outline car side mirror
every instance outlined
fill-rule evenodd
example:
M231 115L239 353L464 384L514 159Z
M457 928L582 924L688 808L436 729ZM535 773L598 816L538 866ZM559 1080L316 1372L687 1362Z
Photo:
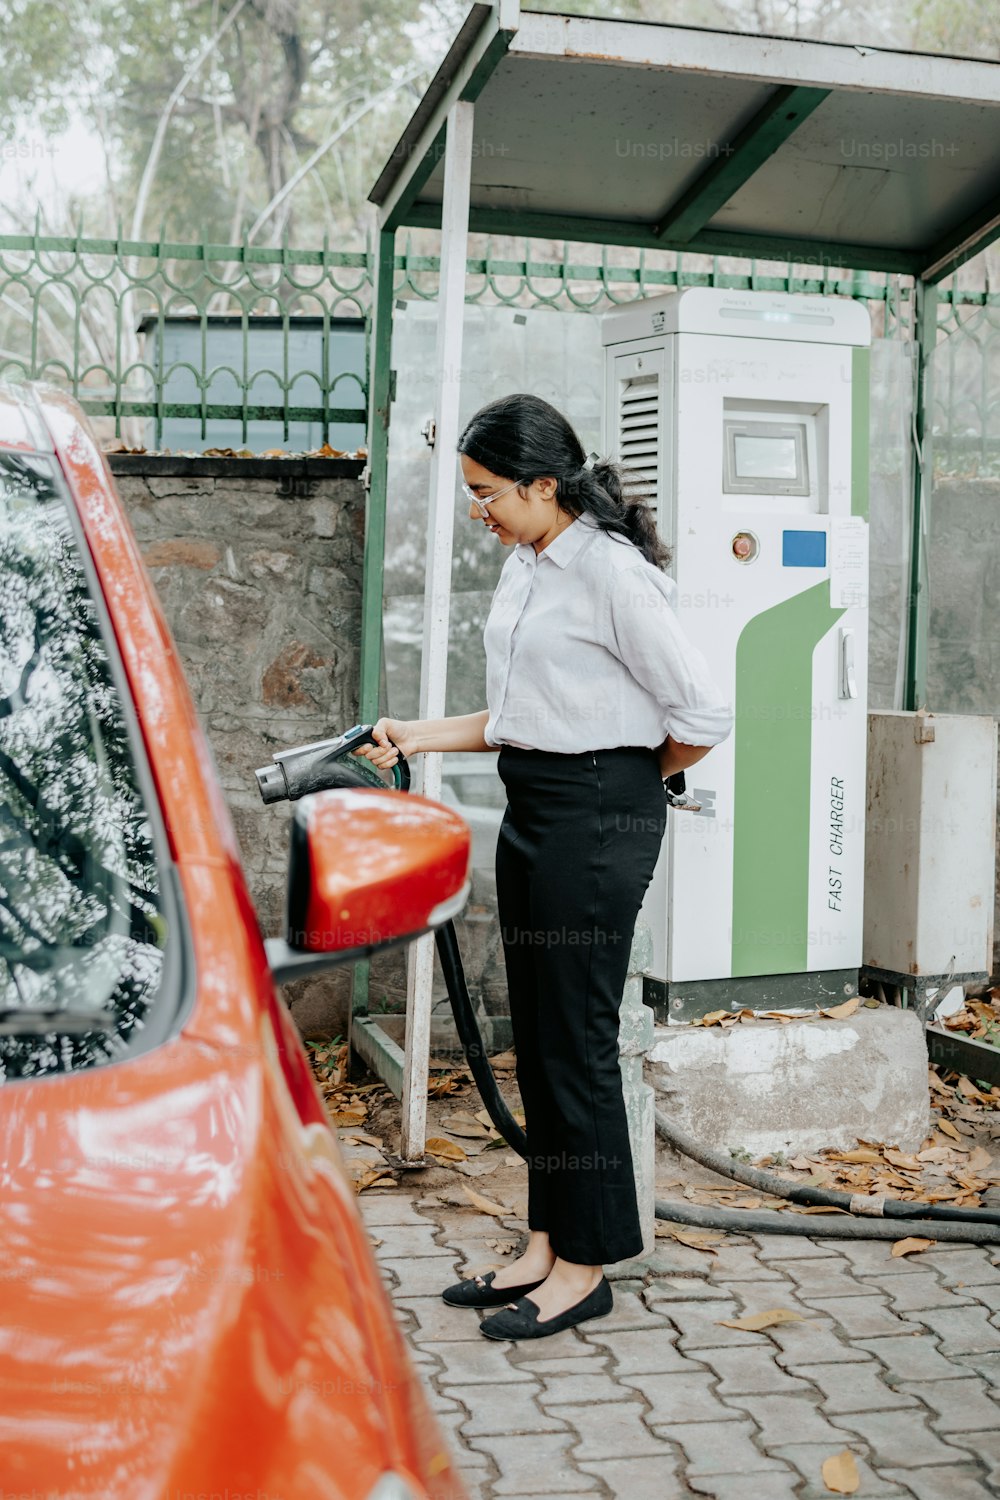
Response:
M394 796L375 788L340 788L307 796L295 804L291 824L285 936L266 940L267 956L274 980L282 982L365 957L378 949L411 941L454 917L468 900L471 835L467 823L453 810L418 795Z

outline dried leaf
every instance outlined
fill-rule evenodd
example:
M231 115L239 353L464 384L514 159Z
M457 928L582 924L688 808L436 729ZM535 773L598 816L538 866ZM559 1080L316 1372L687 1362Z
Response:
M952 1174L957 1182L970 1193L977 1194L987 1189L990 1183L966 1171L960 1172L956 1170Z
M729 1018L730 1014L729 1010L718 1010L706 1014L701 1018L700 1025L708 1027L719 1024L724 1020Z
M928 1080L930 1088L946 1096L950 1096L952 1091L941 1079L933 1069L929 1069Z
M325 442L318 448L313 450L309 450L305 456L310 457L318 457L337 458L345 456L345 451L332 448L329 443Z
M512 1215L512 1210L486 1197L467 1185L463 1185L463 1192L471 1204L481 1212L497 1217L508 1217Z
M844 1019L852 1015L859 1007L861 1002L859 996L855 996L843 1003L833 1007L820 1010L820 1015L826 1018L839 1019Z
M383 1139L361 1132L357 1132L344 1138L345 1143L354 1143L368 1145L379 1149L383 1149Z
M915 1155L903 1152L887 1147L882 1154L891 1165L910 1171L920 1171L921 1163Z
M500 1164L495 1156L490 1159L473 1161L469 1160L456 1164L457 1169L467 1176L478 1177L487 1175L495 1171Z
M429 1083L427 1093L429 1097L442 1097L453 1093L462 1087L464 1080L460 1074L452 1073L433 1080Z
M840 1453L825 1460L821 1468L822 1477L828 1491L839 1494L853 1494L859 1489L860 1479L854 1455L846 1448Z
M970 1122L980 1128L983 1120L983 1108L978 1108L972 1105L959 1103L955 1103L950 1106L951 1118ZM991 1096L983 1095L984 1105L988 1105L991 1113L995 1102Z
M725 1235L716 1233L701 1231L693 1228L687 1229L657 1219L655 1227L656 1234L673 1238L680 1243L692 1248L714 1255L718 1253L713 1247L725 1241Z
M722 1326L748 1331L762 1331L770 1327L791 1322L807 1321L802 1314L788 1309L776 1308L730 1320L715 1320Z
M761 1012L763 1018L772 1019L787 1024L797 1019L803 1019L803 1017L790 1014L786 1012L776 1011L771 1011Z
M505 1255L516 1249L519 1242L516 1238L499 1238L486 1241L488 1246L499 1253Z
M845 1152L833 1151L828 1153L829 1160L861 1164L877 1164L881 1159L879 1150L867 1147L854 1150Z
M937 1243L936 1240L918 1237L908 1237L892 1243L891 1256L895 1258L906 1256L912 1253L921 1253Z
M840 1214L849 1213L848 1210L832 1205L813 1205L805 1206L794 1204L787 1205L797 1213L808 1214L825 1214L836 1213Z
M464 1118L453 1114L442 1117L441 1123L444 1128L454 1135L466 1138L475 1138L486 1139L490 1138L490 1129L473 1118Z
M367 1170L354 1180L354 1189L356 1194L377 1183L380 1187L397 1186L396 1179L386 1167L374 1167Z
M966 1168L973 1173L989 1173L992 1167L992 1158L989 1152L982 1147L977 1146L970 1155Z
M909 1190L913 1185L913 1180L905 1177L898 1173L890 1172L880 1173L876 1179L874 1186L876 1191L889 1191L895 1189Z
M959 1132L955 1125L950 1121L942 1119L938 1124L938 1128L946 1135L952 1137L955 1141L960 1141L961 1137Z
M352 1108L333 1111L329 1112L329 1121L332 1126L355 1126L363 1123L366 1117L367 1111L364 1107L360 1109Z
M456 1142L440 1137L429 1137L425 1143L426 1153L448 1161L465 1161L467 1154L463 1147Z

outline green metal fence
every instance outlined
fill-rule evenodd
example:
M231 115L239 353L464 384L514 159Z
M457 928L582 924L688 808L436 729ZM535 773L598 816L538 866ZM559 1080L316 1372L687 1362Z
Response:
M995 293L974 304L948 302L938 310L938 341L933 355L929 397L932 471L936 477L1000 478L1000 305L1000 298Z
M354 375L329 375L328 344L331 323L339 317L364 315L370 290L369 260L365 251L266 249L246 246L10 235L0 237L0 378L46 379L68 387L91 416L114 418L114 433L120 437L127 419L154 419L158 442L166 417L200 417L203 438L208 420L220 418L241 420L244 442L250 421L281 421L286 438L290 421L319 422L326 440L330 423L365 421L365 381ZM309 376L311 403L301 401L301 372L289 367L288 338L291 321L303 315L321 320L322 361ZM281 369L253 369L248 348L252 321L261 314L282 319L284 356ZM220 313L236 314L242 330L242 359L238 367L212 365L209 356L209 318ZM166 320L183 316L200 320L200 361L169 364L163 356ZM180 371L195 380L199 399L182 402L167 399L168 381ZM239 402L219 403L210 396L214 378L227 371L239 390ZM275 380L282 394L279 404L255 403L254 389L264 375Z
M41 378L69 388L90 415L111 419L116 436L139 432L133 422L153 421L158 444L166 417L199 418L202 435L211 419L238 419L245 439L250 421L281 421L318 423L326 440L331 423L364 421L368 383L354 374L329 373L326 341L338 318L370 315L373 257L371 250L298 249L92 238L78 236L0 235L0 379ZM867 301L878 337L914 337L912 286L901 276L778 268L774 264L726 262L702 255L604 249L599 262L576 260L567 247L553 260L534 260L527 241L522 256L486 254L467 262L467 301L519 307L595 311L674 287L703 285L850 296ZM954 340L954 361L965 350L960 372L939 381L932 414L942 463L998 464L998 361L1000 357L1000 294L951 286L938 288L939 339ZM413 251L409 242L395 258L395 297L432 300L437 294L439 258ZM322 369L309 373L311 402L302 401L302 375L287 358L291 322L306 315L322 324ZM254 319L263 315L282 319L284 355L280 369L252 369L248 346ZM164 325L179 315L201 321L199 363L169 364L164 355ZM240 367L211 364L208 320L220 313L230 314L243 330ZM199 398L185 402L168 400L168 383L181 367L195 380ZM235 381L240 400L221 404L212 398L213 379L224 369ZM269 406L254 401L254 387L264 374L277 382L282 400Z

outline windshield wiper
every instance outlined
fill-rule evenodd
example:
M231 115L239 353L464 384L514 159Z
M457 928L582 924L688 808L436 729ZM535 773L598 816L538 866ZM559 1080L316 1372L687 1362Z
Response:
M110 1015L70 1009L14 1007L0 1010L0 1035L32 1035L43 1036L53 1034L83 1035L97 1031L108 1033L117 1031L117 1022Z

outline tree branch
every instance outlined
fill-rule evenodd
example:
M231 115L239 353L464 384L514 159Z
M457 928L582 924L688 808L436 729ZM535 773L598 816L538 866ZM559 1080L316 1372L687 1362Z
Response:
M235 4L212 34L196 57L184 72L171 94L161 113L139 185L131 226L131 238L136 241L142 238L143 221L152 183L155 177L171 117L186 88L200 70L223 36L235 22L249 0L236 0Z
M321 158L362 118L386 98L397 92L414 78L426 71L421 66L410 70L401 79L364 103L362 107L352 113L338 130L312 153L293 175L287 180L260 213L248 232L248 240L252 240L263 225L295 189Z

